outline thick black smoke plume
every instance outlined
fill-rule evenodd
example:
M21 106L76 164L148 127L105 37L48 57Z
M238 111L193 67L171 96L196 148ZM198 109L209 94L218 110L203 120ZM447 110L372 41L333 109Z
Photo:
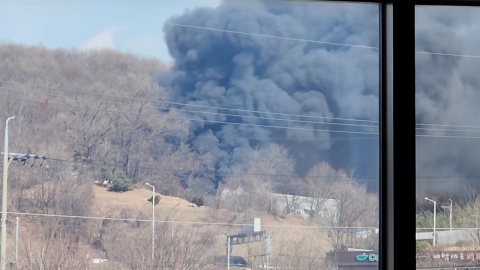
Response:
M437 137L417 137L417 174L418 196L423 197L424 192L456 193L464 196L470 187L480 188L480 75L480 57L470 57L475 55L480 56L480 51L478 47L480 40L478 29L480 25L480 9L476 8L428 7L417 8L416 46L417 51L416 66L417 80L417 134L433 135ZM423 125L434 123L441 126L433 126ZM424 130L428 128L437 130Z
M297 172L303 174L318 161L327 161L336 167L352 171L364 178L374 179L378 178L378 143L377 128L363 126L377 124L370 122L354 122L329 118L351 118L376 121L379 113L378 98L379 86L378 7L374 5L359 5L328 3L273 1L225 1L217 8L198 8L167 20L164 30L169 51L174 60L172 71L159 75L159 83L169 91L171 101L188 105L181 109L196 111L187 113L189 118L210 121L193 121L190 128L193 139L192 145L197 148L205 147L216 154L218 173L227 173L231 167L245 162L253 148L266 143L277 143L287 146L296 160ZM349 131L344 133L313 130ZM272 128L264 126L279 126L288 128ZM205 111L224 115L206 114ZM237 111L219 108L242 109ZM348 125L336 125L331 123L340 123ZM331 44L319 43L314 41L327 42ZM234 125L225 122L243 124Z
M326 45L308 41L317 41L378 47L378 10L376 6L332 3L252 2L226 1L216 9L200 8L169 20L164 28L169 49L175 61L172 71L161 76L160 84L168 89L174 102L248 110L242 112L186 106L184 109L232 114L237 116L222 116L191 112L191 118L226 122L299 128L359 131L377 131L373 129L327 124L290 122L267 119L247 118L243 116L256 116L294 120L323 121L319 119L280 115L274 113L298 114L312 116L378 120L378 50L352 46ZM451 137L417 137L418 191L465 192L465 186L480 186L480 128L471 128L480 125L480 75L480 58L455 56L455 54L480 55L478 48L480 37L474 30L480 23L479 9L417 8L417 110L418 134ZM259 144L271 142L281 143L289 147L296 159L298 172L303 173L317 161L328 161L336 167L356 171L361 177L374 179L378 178L378 141L361 134L347 134L296 129L274 129L262 127L205 122L194 122L191 127L192 135L199 136L192 142L195 147L205 146L216 152L219 172L227 172L232 165L243 162L249 151ZM271 112L266 114L255 113L250 111ZM430 126L421 124L438 124L444 126ZM185 25L212 29L190 28ZM228 30L223 32L214 29Z
M297 161L297 171L302 174L318 161L327 161L336 167L354 171L359 178L378 179L378 139L365 138L373 135L313 131L305 129L320 129L376 132L376 129L351 126L330 125L334 122L353 123L328 119L329 124L291 122L244 117L253 116L294 120L323 121L319 119L274 114L281 113L298 115L378 120L378 89L379 85L378 50L338 44L346 44L378 47L378 6L333 3L225 1L217 8L199 8L169 20L164 28L169 49L176 63L171 71L162 75L158 82L169 90L172 101L188 104L239 109L245 111L232 111L212 108L184 106L184 109L232 114L236 116L190 113L190 118L248 124L291 127L296 129L287 129L205 122L193 122L191 128L195 147L205 146L216 153L218 171L227 172L232 165L245 161L246 154L259 144L273 142L287 145ZM466 191L465 186L480 186L480 128L471 128L480 126L480 57L458 57L462 54L479 55L480 36L477 29L480 24L480 9L427 7L417 9L416 29L417 45L417 135L456 136L461 138L443 137L417 137L417 180L419 192L454 192L460 195ZM324 41L337 44L327 45L309 41ZM262 115L251 111L271 112ZM436 124L444 126L421 125Z

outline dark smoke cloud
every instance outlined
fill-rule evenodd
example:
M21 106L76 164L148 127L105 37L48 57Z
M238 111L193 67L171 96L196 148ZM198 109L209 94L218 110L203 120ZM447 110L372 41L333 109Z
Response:
M322 129L376 132L377 129L316 123L297 123L267 119L249 118L245 116L311 121L323 121L319 119L275 115L279 113L310 116L352 118L378 121L379 55L376 49L320 44L311 42L238 34L184 27L171 24L178 24L296 39L378 47L379 36L378 7L373 5L326 3L247 1L225 1L217 8L198 8L169 19L164 27L166 41L171 55L174 59L174 68L158 77L159 83L168 90L171 100L179 103L267 112L263 114L245 111L234 111L187 106L183 109L233 114L237 116L212 115L198 112L188 113L188 117L213 121L291 127L297 129L287 129L193 121L190 128L191 135L195 135L192 145L197 148L206 147L215 154L219 173L228 172L232 166L245 162L254 147L271 142L283 144L290 149L297 162L297 171L303 175L315 162L328 161L336 167L351 170L364 177L374 179L378 178L378 142L374 135L337 133L313 131L307 129ZM346 140L340 139L346 137L357 138Z
M479 89L480 85L480 58L446 56L426 54L417 54L417 123L465 126L480 126L480 93ZM452 191L458 193L465 193L465 186L473 184L480 188L480 178L474 178L480 175L480 139L454 138L417 138L417 164L418 186L421 190L440 191ZM423 7L417 9L417 51L465 55L480 55L478 47L480 40L478 29L480 25L480 8L467 8ZM448 132L444 130L430 131L418 130L419 134L480 137L480 133L478 127L476 132ZM467 127L435 127L439 129L473 130Z
M169 50L176 62L170 73L162 74L159 81L169 92L173 101L190 104L316 116L337 117L378 120L378 51L363 48L321 45L313 43L187 28L166 24L164 29ZM378 10L376 6L332 3L226 1L216 9L200 8L170 19L167 23L173 23L290 38L372 46L378 47ZM360 177L377 179L378 166L378 141L369 139L351 140L335 140L341 137L362 137L361 135L318 132L194 122L190 128L192 135L205 136L194 140L192 144L195 148L206 147L215 153L219 172L226 172L232 165L244 162L252 148L263 143L280 142L289 147L297 162L297 171L302 174L318 161L328 161L338 168L356 171ZM426 124L480 126L480 75L480 59L418 53L416 62L417 82L417 123ZM423 191L451 190L455 192L464 191L464 185L480 179L470 176L480 176L480 139L419 137L417 141L417 161L418 187ZM454 54L480 55L479 45L480 8L418 7L416 23L417 51ZM339 130L363 130L357 128L305 123L297 123L192 113L191 118L241 123ZM417 130L418 134L480 137L480 132L454 132ZM247 112L236 112L237 115L248 115L278 118L275 114L258 114ZM253 140L246 138L272 138L295 139L295 141ZM297 120L311 120L291 116L282 118ZM212 108L211 112L233 113ZM186 107L192 111L196 107Z

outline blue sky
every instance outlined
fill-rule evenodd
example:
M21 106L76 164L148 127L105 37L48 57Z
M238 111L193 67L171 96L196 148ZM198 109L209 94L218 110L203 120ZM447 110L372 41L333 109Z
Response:
M167 63L171 60L163 37L163 22L171 16L183 13L187 9L202 6L215 7L219 5L220 0L81 0L2 0L0 4L0 41L17 43L29 45L43 45L50 48L85 49L98 48L112 48L149 57L156 57Z

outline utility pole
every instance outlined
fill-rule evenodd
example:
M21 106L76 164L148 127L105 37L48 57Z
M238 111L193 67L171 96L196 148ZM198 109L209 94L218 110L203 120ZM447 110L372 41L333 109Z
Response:
M152 264L155 265L154 263L155 259L155 219L155 207L154 209L155 203L155 186L152 185L148 183L146 183L147 186L152 187L152 255L151 253L152 259Z
M0 259L1 260L0 267L1 270L6 270L6 230L7 208L7 204L8 202L7 197L8 187L7 183L8 177L8 167L10 162L8 152L8 125L9 121L15 119L15 117L8 117L5 124L4 148L3 179L2 202L2 209L1 232L1 236Z
M44 160L49 159L45 156L43 156L28 154L9 153L8 145L9 147L8 133L8 125L9 121L15 119L15 117L9 117L6 121L5 126L4 147L4 151L0 154L4 154L3 170L2 205L1 233L0 254L0 270L6 270L6 266L7 262L6 257L6 239L7 235L6 231L7 211L7 205L8 201L7 197L8 193L8 169L11 162L20 160L25 163L28 159L32 158L35 160L39 159L43 160L40 166L42 166Z
M227 235L227 270L230 270L231 251L231 239L229 235Z
M173 215L172 215L171 232L171 249L172 263L174 260L174 226L175 212L176 214L175 209L180 203L177 203L172 209Z
M16 221L15 226L16 226L15 229L15 264L17 264L18 258L18 240L19 232L18 234L19 224L19 217L16 217L15 220Z
M434 218L433 224L434 222L433 227L433 245L435 248L436 244L436 214L437 210L436 201L430 199L426 197L425 196L425 200L430 201L434 203L434 213L433 220Z
M450 216L449 218L450 226L450 232L452 229L452 217L453 205L453 201L450 199L449 198L450 202L450 210L449 208L450 212Z

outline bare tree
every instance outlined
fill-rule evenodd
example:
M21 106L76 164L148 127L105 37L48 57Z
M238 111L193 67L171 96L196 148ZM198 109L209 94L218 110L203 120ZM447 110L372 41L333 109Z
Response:
M282 192L290 180L295 179L294 174L294 160L288 153L287 149L276 144L271 144L255 150L252 154L251 161L247 169L247 174L251 176L246 181L246 185L248 185L248 191L251 193L253 205L261 205L264 210L272 214L277 214L277 197L272 194L272 192Z
M356 183L351 179L336 182L332 190L332 196L336 201L336 213L328 213L327 218L328 225L332 227L329 231L329 238L332 244L334 250L340 250L355 244L355 241L360 231L361 230L355 229L361 225L361 218L367 210L366 197L367 199L366 187Z
M112 129L112 123L116 123L118 116L107 111L111 106L103 102L84 105L84 109L79 110L77 109L71 111L72 116L63 121L64 128L63 131L68 133L73 143L73 151L72 155L77 161L89 163L92 162L92 158L101 145L105 143ZM82 102L76 102L77 107Z
M71 249L71 245L72 240L70 234L64 232L58 227L55 232L56 237L52 237L47 239L36 239L33 233L27 240L22 243L20 256L17 264L17 268L22 269L38 269L42 270L59 269L85 269L87 262L84 256ZM41 227L38 227L36 232L40 235L45 235Z
M116 239L116 245L111 245L108 258L125 266L130 269L203 269L213 261L213 255L209 248L212 244L213 231L205 228L186 227L183 225L176 225L174 229L169 223L159 223L156 229L155 259L152 263L151 255L151 233L147 230L138 230L134 231L123 228L122 232L118 231L123 236ZM116 227L122 227L121 223L116 223Z
M318 245L318 241L312 241L311 237L302 237L298 238L294 238L286 240L280 243L271 260L270 265L274 267L289 269L311 270L316 269L329 269L325 262L325 253L320 250ZM319 237L316 233L315 237Z
M327 201L332 198L334 185L339 181L345 180L346 174L342 171L337 171L328 164L324 162L317 164L308 172L303 181L296 181L291 184L296 188L298 194L300 194L306 197L310 208L312 210L310 214L312 219L317 219L318 221L322 221L328 209L326 206Z
M116 105L123 113L115 128L115 142L120 148L120 156L122 159L122 169L127 176L134 179L138 176L139 170L139 164L146 161L145 154L153 150L151 149L156 149L164 143L166 138L180 138L184 137L186 133L187 121L174 119L180 117L176 111L165 113L160 112L150 99L149 93L151 89L143 89L135 92L133 97L135 100L126 101L122 99L122 105Z

